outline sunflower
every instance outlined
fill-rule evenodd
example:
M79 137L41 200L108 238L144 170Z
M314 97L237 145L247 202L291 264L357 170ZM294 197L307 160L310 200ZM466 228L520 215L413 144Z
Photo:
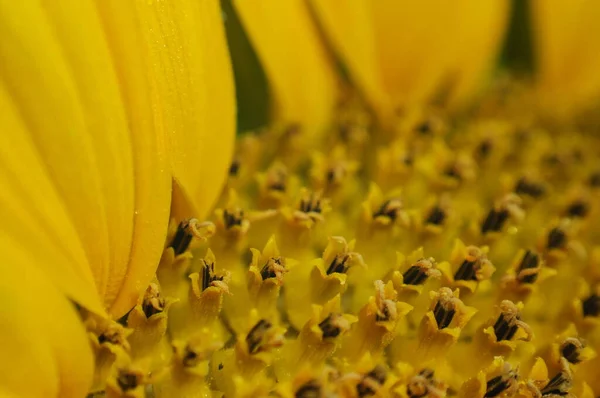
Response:
M4 307L1 325L0 395L11 397L445 397L594 397L600 393L597 375L600 344L600 230L594 221L600 211L600 181L597 107L600 99L600 41L595 39L600 8L593 0L469 1L425 1L225 0L84 0L59 2L27 0L0 4L0 118L3 128L0 161L2 227L0 243L8 257L0 271L0 293ZM532 62L513 58L525 52Z

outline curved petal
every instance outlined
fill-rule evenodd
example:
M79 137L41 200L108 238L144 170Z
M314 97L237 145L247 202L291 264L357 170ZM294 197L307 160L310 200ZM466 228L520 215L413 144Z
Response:
M345 1L309 0L317 17L334 48L338 56L349 70L355 83L369 101L384 119L390 117L392 111L390 107L391 103L388 94L384 89L382 76L377 57L373 15L370 3L366 1Z
M243 0L235 0L234 4L244 27L259 57L268 77L271 90L275 100L275 118L278 123L300 123L310 137L322 131L330 120L337 97L337 90L334 71L304 0L266 0L258 2Z
M59 242L61 246L80 245L94 277L96 289L108 307L116 295L125 274L131 243L133 207L133 184L132 151L127 124L114 71L95 9L89 1L54 2L28 1L19 3L1 2L0 7L0 50L3 61L0 67L0 76L26 131L27 139L47 174L49 185L54 187L69 217L59 222L69 222L80 238ZM27 173L28 165L17 160L13 171L18 175ZM37 191L37 201L43 201L45 192ZM53 224L51 228L62 229L63 225ZM47 269L49 274L57 270Z
M327 36L348 68L351 76L358 86L362 88L374 107L384 107L380 114L390 115L389 109L423 103L430 100L451 82L453 90L452 99L461 99L471 93L485 71L498 52L506 22L508 0L494 0L490 2L427 0L415 2L406 2L390 0L370 1L366 0L344 1L310 0Z
M510 13L510 0L490 0L488 1L465 1L459 4L460 15L465 16L465 20L461 23L457 24L455 42L460 44L450 55L449 76L451 87L448 100L452 106L460 106L464 104L477 92L495 64L499 55L508 25Z
M31 266L33 259L28 251L18 251L5 240L0 238L0 249L6 260L10 258L10 267L6 266L0 267L0 301L2 305L2 317L0 317L0 350L2 357L0 364L0 396L31 397L82 397L86 395L91 384L93 372L93 356L83 327L72 304L51 284L47 283L45 274L37 268Z
M200 218L205 216L222 188L231 159L235 134L235 97L232 72L227 49L219 4L217 0L184 0L175 2L136 0L132 10L143 39L143 54L152 84L152 96L157 121L165 132L176 190L173 211L176 218L195 216ZM119 5L119 9L132 8L126 5Z
M592 100L597 100L600 95L600 50L600 24L600 3L593 0L577 0L566 2L555 0L533 0L531 4L531 10L536 60L535 59L536 76L540 90L539 97L553 113L560 112L568 113L575 109L586 105Z
M111 308L112 316L119 317L129 310L135 303L139 295L147 286L155 271L162 252L168 223L171 192L171 177L166 149L165 136L167 127L160 111L169 98L163 97L156 86L163 77L152 68L157 61L149 55L149 49L154 43L149 41L145 34L146 25L138 11L135 2L112 0L101 1L97 0L96 4L105 32L120 86L124 105L126 110L134 153L135 201L133 239L127 273L118 295Z

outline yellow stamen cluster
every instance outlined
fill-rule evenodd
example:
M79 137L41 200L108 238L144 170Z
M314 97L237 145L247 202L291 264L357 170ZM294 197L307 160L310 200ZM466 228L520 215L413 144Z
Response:
M395 132L380 132L360 106L346 105L340 112L340 120L322 142L303 142L302 146L290 145L290 126L241 136L228 183L212 221L174 220L155 280L133 310L117 323L87 319L97 356L96 390L123 397L175 397L208 396L247 397L445 397L592 397L600 394L598 351L600 347L600 223L600 140L575 124L558 125L523 117L517 110L501 107L497 97L467 115L448 117L438 110L399 115ZM302 126L294 125L293 140L303 136Z

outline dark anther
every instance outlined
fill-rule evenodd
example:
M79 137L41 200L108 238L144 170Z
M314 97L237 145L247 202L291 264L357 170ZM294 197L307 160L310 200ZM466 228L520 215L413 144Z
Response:
M406 388L408 397L413 398L424 398L428 396L430 392L437 391L439 390L436 387L437 382L434 378L434 371L427 368L425 368L420 371L418 375L413 376L411 380L408 384Z
M232 176L237 176L238 173L240 168L240 163L238 160L234 160L230 165L229 170L229 175Z
M202 273L202 291L203 291L210 287L212 282L217 281L224 281L224 276L220 276L216 275L214 269L215 265L214 262L209 264L204 262Z
M97 339L100 344L109 343L115 345L122 345L126 344L126 339L125 341L121 329L110 328L104 332L99 335Z
M248 348L249 353L253 354L259 351L264 337L266 333L273 325L267 320L261 319L249 332L246 337L246 341Z
M592 187L594 187L596 188L600 187L600 171L598 171L589 176L588 184Z
M267 262L262 268L260 272L263 281L272 278L281 279L282 275L286 272L285 263L284 259L281 257L271 257Z
M419 124L415 127L415 131L419 133L421 135L427 135L431 134L433 130L431 122L426 120Z
M581 350L585 347L584 343L580 340L576 338L567 338L562 344L560 348L561 355L571 364L577 364L581 362L580 353L581 355Z
M547 249L560 249L564 247L566 243L567 239L566 235L564 231L558 227L554 227L549 233L547 239Z
M241 226L243 221L244 215L244 214L243 210L239 209L231 212L227 210L223 210L223 217L224 223L226 228L229 229L235 226Z
M515 193L522 195L527 195L534 198L538 198L545 194L545 188L540 184L530 181L523 177L523 178L519 179L514 189Z
M340 274L346 273L349 268L348 262L350 259L350 254L344 254L342 255L336 255L334 259L329 266L326 272L328 276L333 273L342 273Z
M120 370L117 378L117 382L122 391L125 392L132 390L138 387L139 382L138 375L124 370Z
M527 337L525 340L530 341L532 334L530 327L524 322L521 319L518 307L512 302L508 300L503 300L500 306L501 312L494 325L494 330L497 341L510 340L514 337L518 329L521 328L527 333Z
M452 305L448 305L444 303L443 304L440 299L435 306L433 313L439 329L443 329L447 328L450 324L456 312L456 311Z
M504 392L516 386L516 383L518 376L517 372L511 370L503 374L495 377L487 381L486 388L486 392L484 396L486 398L496 397L500 395Z
M381 365L377 365L374 369L365 375L361 381L356 387L359 398L360 397L372 396L376 394L378 389L384 384L387 378L387 370Z
M581 200L576 200L568 206L567 211L566 209L566 214L571 217L576 217L583 218L587 215L589 211L589 207L587 203Z
M530 250L527 250L525 254L520 263L518 270L519 275L521 275L521 271L538 268L539 262L539 256ZM521 283L534 283L537 279L538 275L536 271L536 273L532 273L517 277Z
M481 233L484 234L488 232L499 232L502 228L504 224L509 217L509 213L508 210L504 209L499 210L491 209L481 226Z
M218 370L222 370L224 367L223 363L219 363L218 366Z
M336 185L340 183L344 177L346 173L346 172L345 168L341 165L337 165L339 166L334 166L328 169L326 173L326 180L328 184L332 185Z
M345 330L348 328L348 322L344 319L342 315L331 313L318 325L322 332L322 338L334 338L338 336Z
M600 297L596 294L592 294L582 302L583 311L584 317L589 316L597 317L600 316Z
M409 167L413 165L414 163L414 158L411 154L407 154L403 156L402 155L401 160L402 162L405 166Z
M561 371L551 379L545 387L541 391L542 397L547 396L554 396L552 395L564 396L568 395L570 390L572 386L572 381L570 375L563 371Z
M176 256L183 253L188 249L194 235L191 230L193 227L192 223L196 223L198 221L195 219L191 219L189 220L185 220L180 223L173 239L170 245L174 250Z
M186 346L184 356L183 354L182 362L185 367L193 367L197 365L200 361L200 356L193 350L188 346Z
M377 310L376 316L375 318L377 322L384 321L386 321L390 319L390 311L389 306L385 302L382 307L378 312Z
M501 314L494 325L494 329L497 341L510 340L514 337L518 329L518 325L514 324L511 320L506 318L504 314Z
M476 273L476 269L475 267L478 262L477 260L473 261L468 261L470 260L465 259L455 274L454 279L457 280L467 280L465 281L473 280L477 281Z
M453 178L457 180L462 180L462 175L460 171L456 165L452 164L445 169L443 173L445 176Z
M321 398L323 395L321 386L318 380L310 380L298 388L295 393L295 398Z
M322 210L321 205L321 201L317 195L313 194L307 198L302 198L299 206L299 210L305 213L309 213L312 212L317 213L321 213Z
M164 309L165 303L164 299L160 295L158 285L151 283L147 289L144 296L142 304L142 309L146 317L149 318L154 314L161 313Z
M395 198L385 201L377 211L373 214L373 218L377 217L382 216L388 217L391 221L395 221L398 215L402 208L402 203L400 199Z
M432 258L426 259L427 258L422 258L412 265L409 269L404 272L403 277L403 283L409 285L420 285L424 283L430 275L440 273L434 267L436 261Z
M432 208L425 222L426 224L441 225L444 223L446 217L446 213L445 212L441 207L437 206L433 207L435 208Z
M412 265L403 275L404 279L404 283L410 285L419 285L423 284L426 280L428 276L423 267L416 265Z
M479 158L484 159L488 157L491 151L493 146L491 141L489 140L485 140L481 142L480 142L476 149L476 152L479 157Z

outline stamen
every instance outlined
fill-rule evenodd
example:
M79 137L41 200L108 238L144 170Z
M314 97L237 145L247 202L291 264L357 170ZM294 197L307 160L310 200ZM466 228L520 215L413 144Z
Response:
M271 278L275 278L279 284L283 283L283 276L287 271L285 264L285 259L282 257L271 257L267 262L262 268L260 273L263 281Z
M561 354L569 363L573 364L577 364L581 362L581 358L580 357L582 349L586 347L583 341L577 338L567 338L561 345L560 350Z
M527 250L519 266L518 270L518 274L517 278L519 282L532 284L537 280L539 269L540 271L539 262L539 256L530 250Z
M330 264L326 272L327 275L330 275L334 273L344 274L348 272L351 267L357 264L362 264L362 257L359 253L353 252L348 252L346 253L341 253L336 255L333 260Z
M494 325L494 330L497 341L510 340L514 337L519 328L523 329L528 334L524 341L530 341L532 337L532 332L529 326L525 322L521 321L519 310L517 306L512 302L504 299L500 305L501 313Z
M329 168L326 173L326 180L328 184L332 186L336 186L340 185L347 174L347 170L345 165L343 163L339 163Z
M565 232L559 227L554 227L549 233L547 239L547 249L562 249L566 245L567 239Z
M600 187L600 171L597 171L590 175L588 182L591 187L595 187L596 188Z
M375 281L376 293L376 300L377 310L375 318L377 322L383 321L387 321L396 319L397 315L397 311L396 304L393 300L386 299L385 294L385 285L382 280Z
M373 218L376 218L380 216L388 217L392 222L396 220L403 206L402 201L398 198L395 198L385 201L380 208L373 214Z
M492 141L488 139L487 139L480 142L476 149L476 153L479 158L483 160L487 158L491 152L491 151L493 147Z
M472 280L476 281L480 281L488 278L495 269L486 257L482 250L475 246L470 246L466 248L467 254L464 261L454 275L454 280L463 280L468 281Z
M192 348L189 344L185 348L183 355L182 362L185 367L193 367L197 366L199 362L201 362L202 358L201 355L194 350Z
M547 396L564 396L568 395L570 390L572 386L572 379L570 374L563 370L553 377L545 387L541 391L542 397Z
M238 173L240 168L240 163L238 160L234 160L230 165L229 170L229 176L237 176Z
M511 217L518 219L523 218L523 211L520 206L522 201L516 194L508 194L503 197L490 211L481 226L481 233L484 234L488 232L499 232L503 227L506 221Z
M120 370L117 379L117 383L120 389L124 392L130 391L135 389L142 383L141 376L138 372L136 372L125 370Z
M416 375L412 377L406 387L407 394L409 398L426 398L424 397L438 398L445 397L446 395L445 391L439 388L439 382L434 377L434 371L430 369L425 368Z
M419 133L421 135L428 135L432 133L433 129L432 124L429 120L426 120L416 126L415 127L415 131Z
M435 260L432 258L426 259L424 258L419 260L408 269L403 275L404 284L411 285L419 285L424 284L429 276L440 276L440 272L435 268Z
M301 212L308 213L315 213L320 214L322 210L322 205L320 195L315 193L311 193L313 194L307 195L300 200L299 209Z
M240 226L241 228L244 218L244 212L241 208L236 208L232 210L225 209L223 212L223 218L225 226L228 230L236 226Z
M387 378L387 370L381 365L377 365L374 369L365 375L361 381L356 387L357 391L359 397L364 397L369 396L376 395L377 392L385 382Z
M510 369L501 374L487 381L486 388L486 392L483 398L490 398L499 396L504 393L513 390L517 387L518 372L514 370Z
M522 195L527 195L533 198L539 198L545 194L545 190L544 186L538 183L531 181L522 176L518 181L514 189L515 193Z
M509 212L505 209L495 210L497 209L491 209L481 226L481 233L484 234L488 232L499 232L502 228L505 222L509 217Z
M150 317L155 314L160 313L164 310L165 301L160 295L160 291L158 285L152 282L147 289L144 296L142 304L142 309L147 318L151 318Z
M287 188L287 171L284 165L276 164L271 167L267 173L267 182L266 184L268 189L274 191L285 192Z
M446 212L441 207L437 206L436 206L431 209L431 210L425 222L426 224L441 225L443 224L446 218Z
M250 354L254 354L258 352L267 350L273 347L279 347L283 342L283 336L277 332L277 331L269 321L262 319L248 332L245 340Z
M331 313L318 325L322 332L323 339L329 339L334 338L338 336L344 332L350 329L350 323L340 314L335 313Z
M322 397L322 389L321 385L318 380L313 379L307 382L298 388L295 393L295 398L317 398Z
M447 288L441 288L440 291L440 296L435 306L433 311L435 319L437 323L439 330L447 328L450 324L456 312L456 306L455 299L451 290Z
M456 164L452 164L448 166L447 167L443 173L445 176L453 178L460 181L463 177L462 176L461 170L458 168Z
M214 233L214 225L209 222L200 223L196 218L190 218L192 219L181 221L175 235L170 245L174 249L175 255L183 254L188 248L193 238L201 239L203 240L210 236Z
M584 317L596 317L600 316L600 296L594 293L592 294L582 302L583 311Z
M229 280L230 276L228 272L225 272L219 275L216 274L215 269L215 263L213 262L209 263L205 260L203 260L202 269L202 285L201 287L203 291L212 286L218 286L222 288L226 288L227 283Z
M566 215L574 218L577 217L579 218L583 218L588 214L589 210L589 204L582 200L576 200L570 204L566 210Z
M117 345L123 347L126 351L130 351L130 345L127 339L127 330L120 323L112 322L106 326L103 332L98 335L97 339L100 344L108 344Z

